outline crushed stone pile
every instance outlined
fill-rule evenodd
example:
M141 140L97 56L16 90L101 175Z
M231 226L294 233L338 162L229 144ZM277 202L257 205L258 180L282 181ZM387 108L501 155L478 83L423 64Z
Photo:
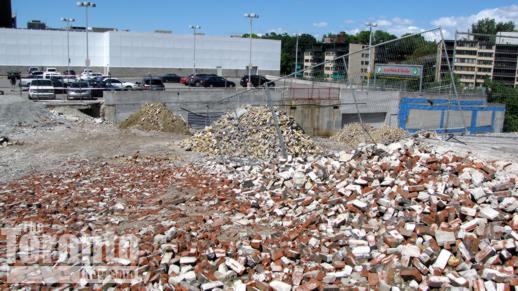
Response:
M34 102L22 97L13 95L0 95L0 134L2 133L6 134L11 132L20 127L34 127L47 126L56 123L54 117L48 109L42 104Z
M343 128L335 135L331 139L342 143L346 143L353 148L356 148L359 144L364 143L372 143L371 138L367 134L360 123L351 123ZM407 133L403 129L384 126L380 128L375 128L367 124L363 124L370 135L375 142L376 143L388 144L394 142L395 142L404 137Z
M134 128L149 131L158 131L184 134L188 134L190 133L188 125L182 117L177 115L172 112L162 103L147 103L138 111L130 116L119 125L119 128L125 129L130 128Z
M184 149L218 155L246 157L254 157L258 159L266 160L277 157L281 151L279 145L273 118L271 111L268 107L262 106L248 106L240 111L239 109L236 117L236 113L229 112L221 117L210 126L199 132L189 139L183 142ZM315 154L320 152L320 149L294 120L284 112L280 111L275 111L279 119L279 124L286 146L287 154L294 156L299 156L305 154Z

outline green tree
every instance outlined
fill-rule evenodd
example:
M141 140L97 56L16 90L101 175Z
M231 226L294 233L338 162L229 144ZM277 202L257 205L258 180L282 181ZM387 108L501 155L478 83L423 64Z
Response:
M495 81L486 80L484 84L488 91L488 102L497 102L502 103L506 105L506 110L504 120L504 126L503 131L508 132L514 132L518 131L518 89L508 86L499 82Z
M499 22L497 23L495 19L485 18L484 18L472 24L471 28L473 33L487 34L494 35L498 32L503 32L514 31L515 27L515 25L512 21L504 22Z

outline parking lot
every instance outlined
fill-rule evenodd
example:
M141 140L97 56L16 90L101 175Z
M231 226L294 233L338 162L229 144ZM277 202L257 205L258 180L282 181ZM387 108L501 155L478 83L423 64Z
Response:
M0 91L4 91L4 94L12 94L21 95L28 98L28 91L21 91L18 85L20 81L18 80L13 90L9 80L5 77L0 77ZM179 83L166 82L164 85L166 91L171 90L176 90L180 89L182 90L189 89L193 90L200 89L197 87L190 87ZM231 89L238 91L245 89L239 85L240 78L226 78L226 79L235 83L236 87ZM133 83L138 82L142 82L142 78L120 78L121 81L131 82ZM56 94L56 100L66 100L66 94ZM201 87L204 89L212 89L210 88L205 88Z

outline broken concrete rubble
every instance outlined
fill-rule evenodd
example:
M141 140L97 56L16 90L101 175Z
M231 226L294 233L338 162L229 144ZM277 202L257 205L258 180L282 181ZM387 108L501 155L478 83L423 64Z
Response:
M210 126L197 133L189 139L183 142L183 146L188 150L203 152L215 155L221 155L245 157L252 157L265 160L276 158L281 152L271 110L267 107L263 106L247 106L238 118L235 113L228 113L222 116ZM295 120L284 112L276 110L275 112L279 120L279 126L287 151L290 156L297 156L321 153L321 149L313 142L309 136L305 134L301 127L296 124Z

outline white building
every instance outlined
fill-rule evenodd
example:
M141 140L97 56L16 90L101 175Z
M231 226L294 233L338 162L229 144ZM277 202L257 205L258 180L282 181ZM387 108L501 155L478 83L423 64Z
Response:
M192 72L193 63L193 35L176 35L167 33L110 31L108 32L89 32L89 50L90 66L102 72L110 71L114 74L123 75L141 75L146 73L177 72L184 74ZM67 67L67 31L53 30L0 29L0 72L14 69L21 70L30 66L49 66L63 68ZM244 38L217 36L196 35L196 67L199 72L216 72L219 67L225 76L239 76L244 74L249 63L249 40ZM252 65L257 66L259 74L268 74L279 75L280 67L281 42L274 40L254 39L252 49ZM84 67L86 58L86 33L82 31L70 31L70 51L71 67L79 69Z

